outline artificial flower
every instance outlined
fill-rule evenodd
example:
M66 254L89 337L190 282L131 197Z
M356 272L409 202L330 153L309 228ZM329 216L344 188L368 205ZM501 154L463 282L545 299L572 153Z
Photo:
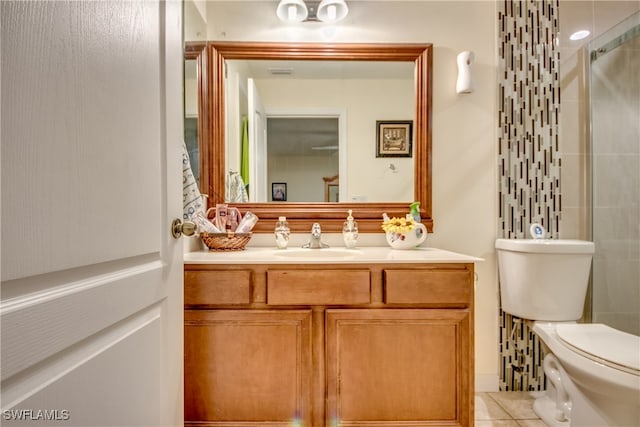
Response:
M384 221L381 226L385 232L399 233L403 233L407 232L411 230L415 227L415 220L409 216L409 219L405 218L400 218L394 217Z

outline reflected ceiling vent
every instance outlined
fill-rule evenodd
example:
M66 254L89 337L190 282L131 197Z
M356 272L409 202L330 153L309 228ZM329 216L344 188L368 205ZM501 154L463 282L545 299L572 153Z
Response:
M312 146L311 149L314 150L322 151L325 150L337 150L339 149L338 145L330 145L328 146Z
M272 75L292 75L293 73L293 68L269 68L269 73Z

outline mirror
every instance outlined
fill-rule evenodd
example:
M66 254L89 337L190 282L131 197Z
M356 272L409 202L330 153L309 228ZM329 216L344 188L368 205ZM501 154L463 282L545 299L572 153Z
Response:
M192 170L197 170L197 177L201 191L205 194L209 186L204 183L210 182L210 174L208 157L209 149L208 139L207 92L207 79L202 77L207 75L206 42L191 42L185 44L184 83L184 103L185 123L184 136L191 162Z
M415 71L414 92L413 143L413 199L421 202L421 216L426 226L431 230L433 225L431 214L431 116L432 46L428 44L311 44L281 43L209 42L204 46L200 44L188 44L187 52L195 52L198 68L198 89L200 102L199 131L201 187L203 192L209 194L210 205L223 202L225 198L226 159L227 155L226 104L225 65L227 60L269 60L404 61L412 63ZM261 218L255 230L259 232L272 232L274 221L281 215L286 215L294 232L309 232L312 222L320 222L325 232L340 232L348 208L352 209L362 232L380 232L381 213L386 212L391 216L404 216L408 211L408 202L360 202L351 200L338 202L253 202L238 204L241 211L251 211ZM396 159L385 159L392 167ZM340 194L339 188L334 194ZM375 151L375 140L372 145Z
M197 182L199 182L199 154L198 137L199 133L198 128L199 117L198 110L197 68L197 59L185 59L184 70L184 139L191 162L192 171Z
M414 119L414 63L407 61L384 61L227 60L225 64L227 176L239 179L230 172L241 170L241 176L249 189L248 200L238 197L237 184L228 196L228 202L266 202L267 189L272 182L288 182L289 202L325 202L321 177L339 174L344 178L340 181L339 201L394 202L412 203L414 195L412 150L405 157L389 160L376 152L377 132L376 123L384 119L401 119L412 123ZM266 133L259 128L266 123Z

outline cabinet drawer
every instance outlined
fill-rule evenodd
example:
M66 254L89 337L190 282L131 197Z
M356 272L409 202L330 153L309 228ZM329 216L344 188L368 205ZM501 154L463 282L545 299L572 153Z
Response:
M472 283L470 279L470 272L466 270L430 270L426 271L408 270L384 270L384 302L388 304L458 304L469 305L472 294Z
M184 298L184 305L215 305L250 304L251 300L251 271L247 270L242 270L238 271L185 271Z
M330 271L320 270L272 270L267 272L267 304L272 305L331 305L364 304L370 303L370 275L369 270L334 270Z

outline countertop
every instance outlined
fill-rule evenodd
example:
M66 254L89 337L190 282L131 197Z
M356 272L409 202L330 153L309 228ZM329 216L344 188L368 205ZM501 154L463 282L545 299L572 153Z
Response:
M270 247L248 247L244 250L223 252L199 250L184 253L184 264L296 264L336 264L381 263L470 263L482 261L484 259L435 248L418 248L406 250L396 250L389 247L374 246L376 247L358 247L354 249L337 248L309 249L296 248L278 249Z

